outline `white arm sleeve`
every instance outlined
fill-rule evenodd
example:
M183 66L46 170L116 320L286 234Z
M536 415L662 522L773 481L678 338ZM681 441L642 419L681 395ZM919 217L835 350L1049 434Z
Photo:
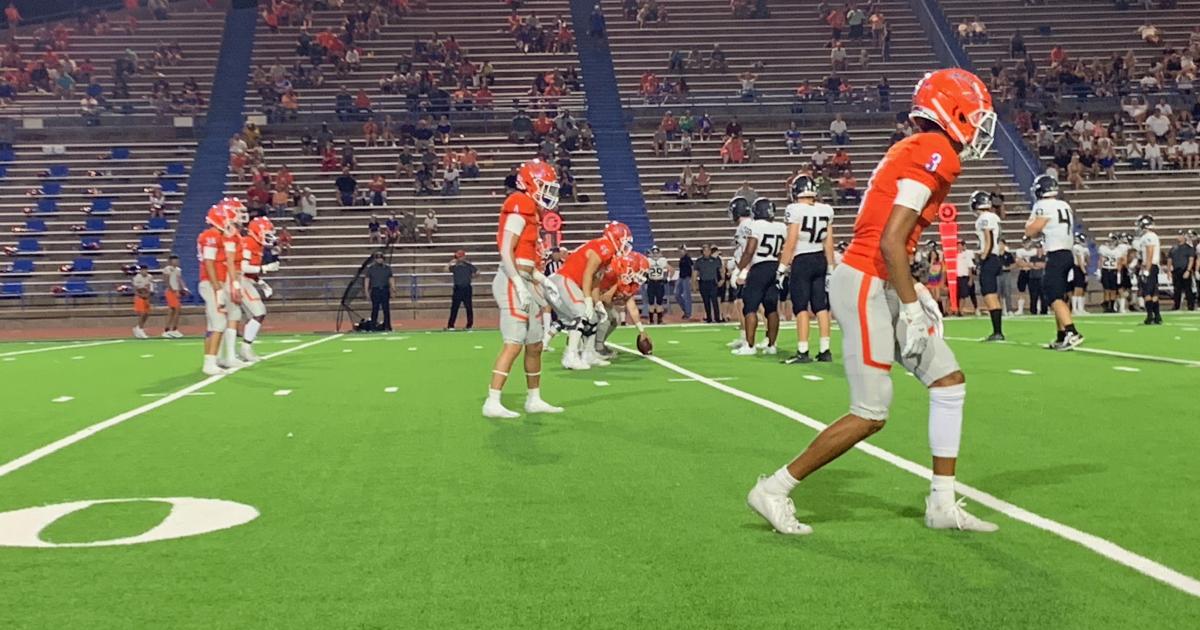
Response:
M925 207L932 195L932 191L922 183L915 180L905 178L897 181L897 192L894 203L908 208L920 213Z
M261 273L261 267L258 265L254 265L247 261L243 260L241 264L241 269L242 273Z

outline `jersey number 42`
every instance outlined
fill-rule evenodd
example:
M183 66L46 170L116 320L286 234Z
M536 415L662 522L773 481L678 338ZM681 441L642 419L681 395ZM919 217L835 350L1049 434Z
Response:
M824 241L831 219L830 217L805 216L801 223L801 232L808 234L808 242L815 244Z

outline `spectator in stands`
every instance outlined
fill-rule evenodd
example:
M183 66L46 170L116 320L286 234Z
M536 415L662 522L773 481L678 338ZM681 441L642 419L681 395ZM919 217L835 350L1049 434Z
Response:
M463 152L459 155L459 159L462 169L462 177L470 179L479 177L480 171L478 164L478 153L468 145L464 147Z
M150 217L163 217L165 212L166 198L161 186L157 184L150 188L148 201Z
M276 218L280 218L286 216L291 199L289 192L285 189L283 190L277 189L270 192L270 204L272 213Z
M1147 19L1144 24L1135 29L1135 33L1141 38L1143 42L1150 46L1155 47L1162 46L1163 42L1162 37L1161 30L1155 26Z
M739 164L745 162L745 147L742 137L738 135L728 135L723 142L720 153L722 164Z
M4 11L6 20L10 33L11 38L15 33L22 20L22 16L19 9L14 2L10 2Z
M707 66L709 70L719 72L725 72L727 68L727 61L726 56L719 43L714 43L713 47L710 52Z
M533 139L542 140L548 137L555 129L553 121L547 114L544 110L532 122Z
M509 138L511 142L522 143L529 141L533 139L533 122L523 109L518 109L511 121Z
M825 15L825 21L831 29L831 38L834 40L840 40L842 35L842 31L846 28L847 24L846 14L842 8L834 8Z
M320 168L322 172L332 172L338 170L339 164L339 157L332 144L329 144L324 150L321 155L321 164Z
M99 103L96 99L89 95L85 94L80 100L80 114L84 121L86 126L98 126L100 123L100 114Z
M834 120L830 123L829 132L831 141L836 145L845 145L850 143L850 138L848 132L848 126L841 114L836 114Z
M401 145L396 167L395 172L397 178L403 177L407 179L413 177L413 166L414 156L411 149L408 145Z
M356 153L353 145L349 139L344 141L340 154L340 165L343 167L356 168L357 164Z
M691 157L693 153L693 137L691 133L683 133L680 137L680 153L682 156Z
M745 154L745 163L752 163L757 162L758 159L756 139L752 137L744 140Z
M427 242L432 243L434 234L438 231L438 221L436 213L433 209L429 209L423 220L422 228Z
M866 13L855 5L850 5L846 13L846 23L848 27L849 38L856 41L861 40L864 36L865 32L864 28L867 18Z
M309 225L314 222L318 214L317 200L311 188L306 187L302 191L296 213L293 217L297 224L303 227Z
M860 193L857 189L857 182L851 170L846 170L841 176L838 181L838 198L841 203L859 203L861 199Z
M1079 152L1074 152L1071 156L1070 160L1067 166L1067 179L1073 190L1077 190L1085 186L1083 179L1084 171L1084 166L1081 161Z
M690 164L685 164L678 178L678 186L677 197L683 199L694 196L695 192L695 177Z
M600 38L604 37L606 30L606 25L604 15L598 2L594 7L589 19L589 34L593 37Z
M443 176L442 195L457 195L460 191L460 183L461 171L457 161L452 161L450 166L444 169Z
M1197 170L1200 166L1200 144L1193 135L1179 144L1180 148L1182 160L1182 168L1189 170Z
M823 145L819 144L810 157L810 161L812 168L816 173L823 173L829 160L829 156L823 149Z
M369 244L382 244L384 240L384 236L381 231L381 224L376 215L372 214L371 218L368 224L369 240Z
M668 155L668 146L667 135L664 129L660 125L654 132L652 138L652 152L655 157L664 157Z
M352 174L349 166L345 166L342 170L341 174L335 181L335 186L339 193L339 198L341 205L346 207L353 206L358 183Z
M354 112L354 97L343 84L335 96L335 112L339 121L346 121L350 120Z
M695 177L695 195L706 199L709 197L711 185L711 177L704 164L699 164Z
M331 146L335 140L335 136L329 126L328 122L322 122L321 127L315 135L315 145L318 153L324 153L325 149Z
M378 141L380 128L374 117L366 119L368 120L363 124L362 129L364 136L364 142L366 147L372 147L376 145Z
M755 73L750 71L744 71L738 77L740 84L739 94L743 100L753 100L757 98L758 93L756 89L756 82L759 76Z
M1010 38L1009 43L1009 57L1014 58L1020 58L1024 57L1027 51L1025 41L1020 29L1016 29Z
M382 206L387 204L387 185L385 177L381 174L376 174L368 186L371 196L370 201L370 205L377 206Z
M404 234L401 222L393 211L385 223L385 237L388 245L392 245L398 242Z
M1144 157L1149 170L1156 171L1162 170L1163 164L1163 156L1162 149L1154 135L1150 135L1148 141L1143 150Z
M744 179L741 185L734 194L734 197L741 197L752 201L758 197L758 193L754 188L750 186L749 181Z
M847 51L839 40L834 40L829 43L830 52L829 56L831 69L834 72L843 71L847 70Z
M852 170L852 166L851 157L844 147L838 147L835 151L830 161L835 173L839 175L847 171Z
M1173 136L1172 132L1174 126L1172 121L1162 108L1156 108L1153 114L1152 114L1145 119L1145 124L1147 131L1147 136L1160 142L1164 142Z
M580 124L579 137L580 148L583 150L595 150L595 136L589 122L585 121Z

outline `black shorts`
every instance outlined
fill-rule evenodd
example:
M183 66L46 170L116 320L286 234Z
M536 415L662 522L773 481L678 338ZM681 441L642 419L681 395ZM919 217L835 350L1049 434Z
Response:
M1072 274L1072 287L1076 289L1081 289L1086 290L1087 286L1087 276L1085 271L1077 265L1073 267Z
M1003 263L998 255L992 254L983 259L978 271L980 289L981 295L999 294L998 281L999 274L1002 272Z
M1139 292L1143 298L1147 298L1158 297L1159 287L1159 274L1160 270L1158 265L1150 265L1149 274L1144 276L1140 276L1139 281Z
M1116 291L1118 288L1118 273L1116 269L1101 269L1101 284L1104 291Z
M1118 270L1118 288L1128 290L1132 289L1132 279L1128 267Z
M957 276L956 290L957 294L957 298L961 301L975 296L975 288L969 276Z
M717 290L718 298L720 302L731 302L733 299L733 291L728 287L724 285L718 285Z
M769 315L776 312L778 307L778 288L776 282L776 274L779 264L775 261L765 261L756 264L750 268L742 290L743 310L744 315L756 313L760 305L764 308L765 315Z
M1029 283L1029 270L1022 270L1018 272L1017 279L1017 286L1018 292L1024 292L1027 290Z
M1053 304L1054 301L1063 300L1065 295L1072 289L1068 279L1074 266L1073 253L1068 250L1060 250L1047 253L1045 271L1043 281L1043 296L1047 304Z
M829 310L828 288L826 283L827 271L827 261L823 250L799 255L794 258L791 264L789 287L789 291L794 311L812 310L813 314Z
M646 282L647 290L647 300L649 305L661 305L665 304L666 282L663 280L650 280Z

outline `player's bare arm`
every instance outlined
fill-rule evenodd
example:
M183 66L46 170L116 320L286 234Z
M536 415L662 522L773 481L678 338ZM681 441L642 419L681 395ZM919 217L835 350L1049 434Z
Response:
M835 267L835 250L834 237L832 225L826 230L826 237L824 243L824 252L828 268L831 270Z
M1048 221L1048 217L1038 217L1030 221L1025 227L1024 235L1029 238L1035 238L1041 234Z
M902 303L909 304L917 302L917 294L912 283L898 280L911 277L907 247L908 239L916 224L920 211L898 204L893 207L883 231L880 242L881 251L888 269L889 277L893 279L895 290Z
M781 269L789 268L794 257L796 243L799 237L800 225L796 223L787 224L785 242L782 254L779 261L779 265ZM832 250L832 245L830 244L829 256L831 256Z

